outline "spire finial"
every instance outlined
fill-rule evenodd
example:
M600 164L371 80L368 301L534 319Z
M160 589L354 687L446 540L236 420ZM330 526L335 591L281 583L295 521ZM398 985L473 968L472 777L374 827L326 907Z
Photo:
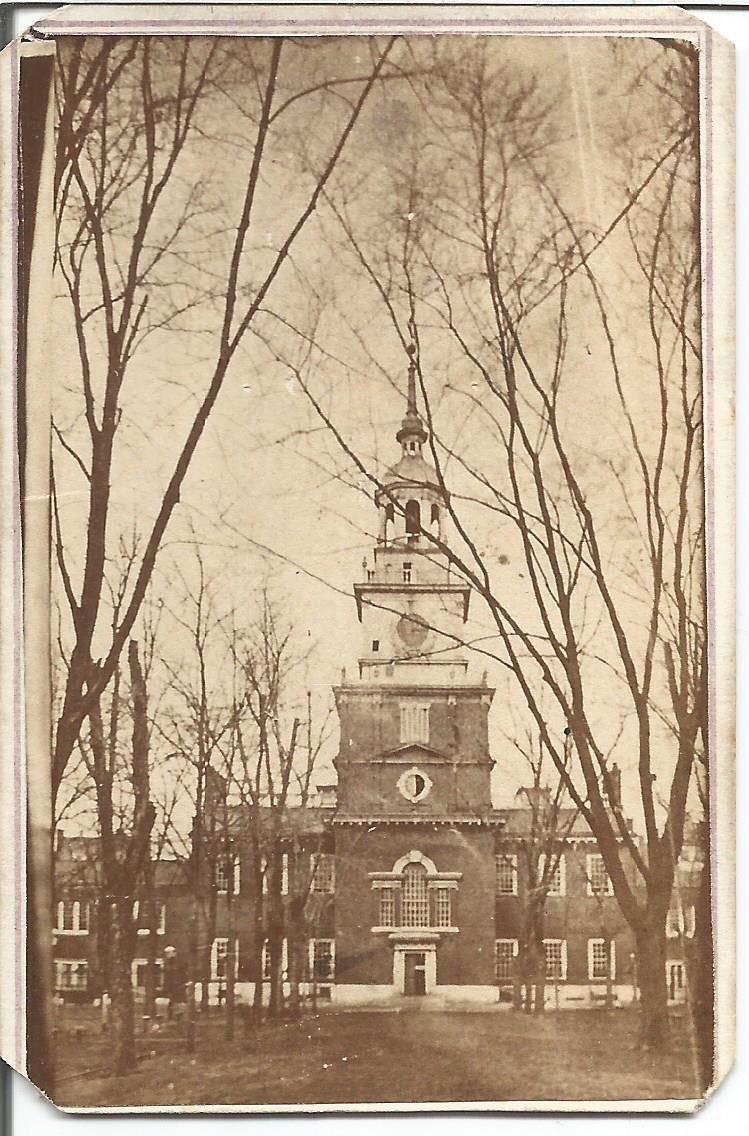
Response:
M407 417L417 417L418 413L416 405L416 345L412 343L407 346L407 352L409 355L408 380L407 413Z
M416 395L416 345L412 342L406 348L409 358L407 405L406 415L395 438L402 444L404 456L420 453L421 446L427 438L427 434L417 408Z

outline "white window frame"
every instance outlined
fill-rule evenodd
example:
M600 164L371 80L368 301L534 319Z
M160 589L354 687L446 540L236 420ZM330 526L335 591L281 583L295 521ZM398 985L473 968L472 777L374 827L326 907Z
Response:
M310 938L308 942L308 956L310 980L314 982L318 985L325 985L334 983L335 979L335 938ZM324 943L330 945L331 977L328 979L315 979L315 968L316 946L319 943Z
M335 854L330 852L316 852L310 854L310 890L313 895L335 894L336 874ZM318 867L322 861L325 865L325 886L319 886L318 873ZM324 857L324 862L320 859Z
M518 896L518 858L517 853L496 852L495 855L495 894L498 896ZM511 890L500 890L500 865L505 869L509 867L512 874Z
M395 889L390 887L378 889L378 926L385 927L397 927L397 917ZM383 919L383 915L386 901L391 912L390 918Z
M671 976L672 970L679 968L681 972L681 982L678 987L678 991L686 991L687 987L687 971L685 959L667 959L665 966L667 988L671 983Z
M543 942L544 946L544 954L546 977L546 983L565 982L567 978L567 940L556 938L544 938ZM548 957L546 953L547 944L560 944L560 968L561 972L558 977L548 976Z
M270 981L270 967L269 938L263 939L261 965L262 981ZM284 937L281 943L281 973L282 981L288 981L289 973L288 938Z
M427 702L408 701L400 704L400 739L402 744L419 743L428 744L430 737L430 713L431 705Z
M226 969L228 968L229 948L230 941L228 937L224 936L214 937L211 947L210 964L210 977L211 981L226 981L227 977ZM234 962L235 978L237 974L239 966L239 946L238 939L234 938ZM225 973L220 976L218 964L220 957L223 957L225 968ZM219 944L222 944L223 952L219 950Z
M495 939L495 977L498 982L511 982L513 978L512 972L508 977L500 976L498 972L500 959L499 950L500 944L506 944L511 945L512 949L509 959L511 973L512 971L512 961L517 958L519 951L519 942L517 939L505 938Z
M56 933L62 935L85 935L89 934L90 914L90 903L86 900L63 900L58 901L57 908ZM71 904L72 924L71 928L64 929L64 912L66 903ZM82 904L86 911L86 927L81 927L81 916Z
M131 983L133 990L145 989L145 983L139 985L137 981L138 969L141 966L145 967L149 965L150 959L139 957L133 959L131 963ZM164 986L164 970L163 959L158 958L154 960L156 975L156 990L163 990Z
M695 931L695 905L686 906L670 907L666 919L666 936L671 939L682 937L693 938Z
M566 861L564 853L560 853L557 862L556 869L554 874L549 882L548 896L554 896L565 897L567 893L566 888ZM543 878L547 857L545 853L541 853L539 857L538 872L539 870L539 879ZM558 890L554 886L555 876L559 882Z
M288 895L289 883L289 853L283 851L281 861L281 895ZM269 860L267 856L262 856L261 860L262 876L262 893L265 895L269 894Z
M63 991L76 991L88 989L88 960L84 959L58 959L53 960L55 961L55 989ZM72 972L73 968L77 969L82 968L82 972L84 981L80 982L67 983L62 981L63 974L67 971Z
M164 901L155 900L157 919L156 934L165 934L166 905ZM137 899L133 901L133 909L132 913L133 923L137 925L140 911L140 901ZM146 927L136 927L137 935L144 936L150 934L150 928Z
M586 866L587 896L592 897L613 896L614 892L612 882L605 865L603 857L599 851L595 853L588 853L586 856ZM606 888L598 891L594 887L593 865L594 861L600 863L606 875Z
M452 888L436 886L433 890L434 894L434 924L436 928L445 929L453 926L452 915ZM446 921L440 917L446 915ZM441 904L444 909L441 911Z
M609 964L610 974L609 976L612 981L616 979L616 944L614 939L606 939L602 937L588 938L587 946L588 968L588 978L590 982L607 982L606 975L595 975L595 957L594 953L596 945L606 945L608 942L609 954Z

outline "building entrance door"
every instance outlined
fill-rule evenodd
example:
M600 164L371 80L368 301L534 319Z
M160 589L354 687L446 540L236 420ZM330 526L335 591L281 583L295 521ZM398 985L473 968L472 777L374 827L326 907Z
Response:
M422 951L406 951L404 962L404 994L411 996L422 996L426 994L426 953Z

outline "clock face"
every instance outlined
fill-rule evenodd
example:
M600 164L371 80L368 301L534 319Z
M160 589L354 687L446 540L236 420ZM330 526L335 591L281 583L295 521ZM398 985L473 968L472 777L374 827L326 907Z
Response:
M425 772L414 766L403 773L398 780L398 788L403 797L412 803L416 803L424 799L430 792L433 783Z
M396 626L397 633L402 642L411 649L416 649L422 646L428 634L428 626L425 620L419 615L409 612L402 615Z

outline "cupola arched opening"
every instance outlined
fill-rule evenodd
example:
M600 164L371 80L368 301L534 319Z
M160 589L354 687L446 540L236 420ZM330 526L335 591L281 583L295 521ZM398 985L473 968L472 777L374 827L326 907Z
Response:
M420 505L418 501L414 499L410 499L406 504L405 510L406 530L407 534L418 534L421 530L420 514L421 515Z

